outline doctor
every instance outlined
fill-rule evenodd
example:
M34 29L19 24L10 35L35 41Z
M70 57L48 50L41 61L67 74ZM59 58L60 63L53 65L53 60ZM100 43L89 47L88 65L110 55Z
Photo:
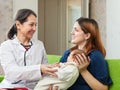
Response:
M8 90L4 88L15 88L24 87L29 89L27 90L33 90L33 89L43 74L56 75L53 73L57 70L53 69L51 69L50 66L47 65L46 50L45 52L44 46L42 42L38 40L32 40L32 38L36 30L36 23L37 25L36 18L37 17L36 15L32 10L28 9L20 9L17 13L15 20L15 24L13 26L9 31L7 37L8 35L8 40L7 40L1 44L0 51L0 56L1 64L5 74L4 79L0 85L1 90Z

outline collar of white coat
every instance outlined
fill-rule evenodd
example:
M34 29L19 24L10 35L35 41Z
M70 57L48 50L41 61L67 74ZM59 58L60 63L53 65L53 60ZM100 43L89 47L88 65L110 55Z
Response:
M13 41L13 43L18 44L18 45L22 43L18 40L18 39L16 35L15 34ZM30 42L32 42L33 45L35 41L36 40L31 39Z

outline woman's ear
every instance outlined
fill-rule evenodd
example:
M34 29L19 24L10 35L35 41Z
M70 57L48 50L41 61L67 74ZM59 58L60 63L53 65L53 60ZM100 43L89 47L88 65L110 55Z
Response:
M87 33L86 36L85 40L86 38L86 40L90 38L91 34L89 33Z
M16 25L17 29L20 29L20 22L18 21L16 21Z

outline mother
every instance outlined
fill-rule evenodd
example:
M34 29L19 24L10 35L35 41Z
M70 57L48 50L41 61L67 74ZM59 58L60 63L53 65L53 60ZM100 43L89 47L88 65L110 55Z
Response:
M106 64L105 57L106 53L105 49L102 44L100 36L99 29L97 22L93 19L85 18L80 18L78 19L77 19L74 25L73 30L71 33L72 35L72 40L71 42L76 45L75 46L68 50L66 50L61 59L60 62L66 62L67 59L70 53L73 49L80 49L84 51L88 56L87 58L85 55L86 54L78 55L75 57L77 58L76 62L78 66L80 74L79 78L77 80L68 90L108 90L108 84L109 86L112 82L111 78L109 76L107 62Z

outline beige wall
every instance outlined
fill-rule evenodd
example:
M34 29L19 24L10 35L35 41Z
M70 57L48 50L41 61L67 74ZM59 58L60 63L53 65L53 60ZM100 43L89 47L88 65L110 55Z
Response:
M39 30L38 33L38 38L44 42L45 48L47 52L47 54L56 54L60 55L65 51L66 47L66 9L65 4L66 6L66 0L38 0L38 26Z
M13 17L12 19L13 15L13 11L12 4L13 4L12 0L0 0L0 43L4 41L6 37L6 33L9 29L11 26L13 22Z

